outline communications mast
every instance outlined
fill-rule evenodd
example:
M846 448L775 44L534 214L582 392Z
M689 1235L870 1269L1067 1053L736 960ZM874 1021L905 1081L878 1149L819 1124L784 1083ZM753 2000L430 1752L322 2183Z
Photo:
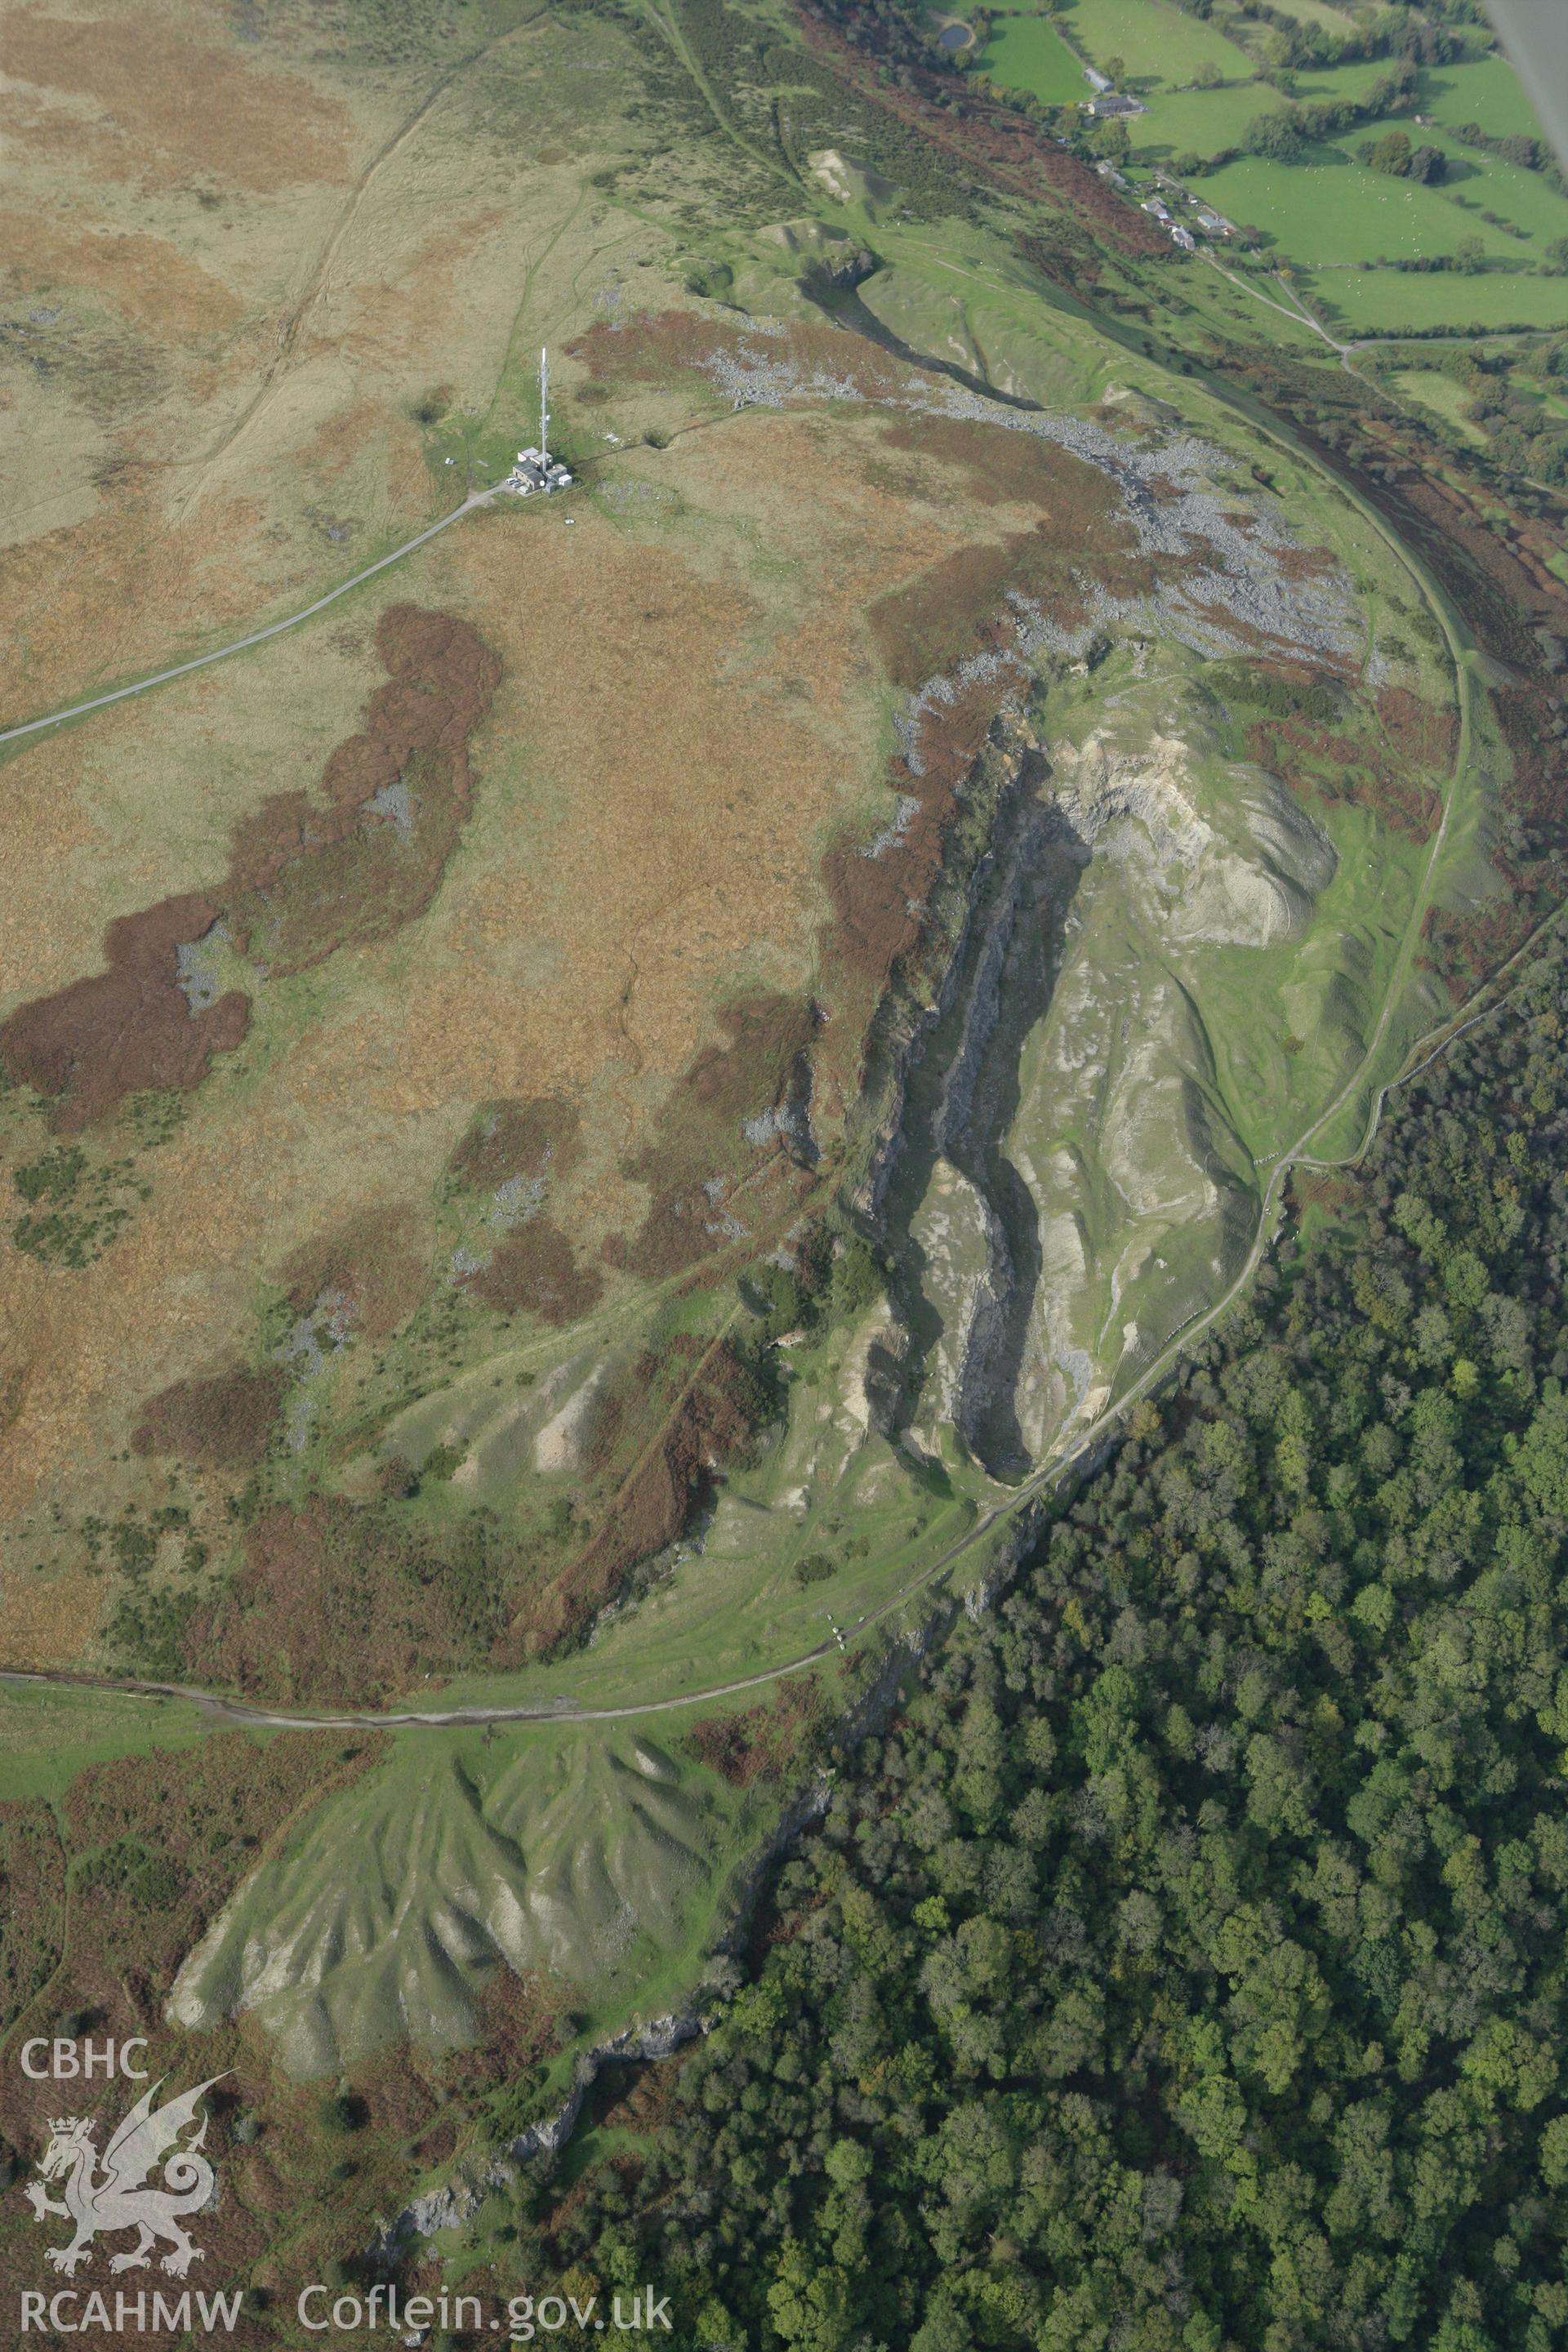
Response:
M571 486L573 478L568 468L548 454L548 350L542 347L540 356L539 388L540 436L538 446L519 450L514 467L500 487L523 497L538 490L552 491Z

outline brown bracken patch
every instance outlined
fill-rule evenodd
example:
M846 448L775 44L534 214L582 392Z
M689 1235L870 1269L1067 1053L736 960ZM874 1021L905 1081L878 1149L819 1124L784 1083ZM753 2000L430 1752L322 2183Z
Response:
M921 916L940 871L946 831L957 806L957 788L981 750L1003 694L1022 672L1011 677L973 684L921 713L920 773L900 758L892 764L892 789L916 805L900 837L868 845L853 836L838 839L825 854L822 871L833 909L833 920L825 936L825 951L848 981L856 1003L866 1005L881 996L899 965L917 950L922 936Z
M466 1189L488 1192L520 1176L531 1182L568 1171L581 1158L581 1119L575 1107L560 1097L548 1096L531 1098L501 1100L482 1106L448 1162L449 1173Z
M626 1166L626 1174L650 1187L653 1196L647 1216L626 1253L625 1263L637 1274L657 1278L681 1270L721 1247L726 1234L724 1196L734 1171L743 1166L750 1176L762 1164L760 1153L777 1158L783 1148L777 1134L759 1147L744 1143L743 1124L782 1106L795 1084L816 1024L812 1006L806 999L760 990L732 1003L720 1015L730 1042L707 1046L695 1056L661 1108L652 1138Z
M1040 508L1078 524L1080 534L1089 526L1109 523L1115 516L1117 501L1114 485L1081 460L1038 434L965 419L919 415L893 422L883 428L882 438L888 447L931 459L960 476L966 497L984 506L1012 503ZM1126 421L1111 414L1112 429L1122 429Z
M483 2091L499 2081L512 2081L559 2053L572 2039L572 1988L558 1978L548 1980L532 1971L519 1975L509 1969L497 1971L477 2002L477 2040L474 2048L454 2053L447 2062L447 2078L471 2092Z
M1331 732L1307 719L1272 716L1248 724L1244 734L1247 757L1279 776L1298 793L1368 807L1394 832L1416 843L1428 842L1440 813L1440 798L1435 782L1414 772L1406 763L1410 751L1395 756L1385 740ZM1423 740L1436 745L1442 741L1441 714L1433 712L1434 726L1423 730Z
M152 1399L132 1439L133 1449L140 1454L170 1454L215 1468L239 1470L255 1468L265 1458L276 1436L287 1377L280 1366L258 1370L232 1369L210 1376L178 1381Z
M158 2017L178 1964L257 1859L260 1843L332 1790L346 1785L383 1753L384 1740L369 1734L346 1749L342 1734L305 1732L261 1746L245 1733L215 1736L176 1756L160 1749L89 1767L72 1781L59 1811L68 1849L79 1857L64 1956L70 1981L54 1990L55 2015L73 2005L90 2005L102 2013L95 2031L144 2032ZM63 1854L38 1842L29 1826L33 1807L5 1809L5 1826L23 1826L42 1875L31 1899L43 1957L58 1960ZM29 2083L17 2069L7 2069L0 2087L0 2131L19 2145L58 2093L56 2084ZM14 1835L5 1853L8 1878L17 1868L19 1849Z
M1291 1171L1289 1181L1289 1192L1298 1208L1311 1205L1330 1212L1354 1207L1363 1199L1364 1188L1353 1173L1316 1171L1297 1167Z
M698 1719L685 1737L692 1754L734 1786L745 1788L760 1778L775 1782L783 1779L795 1762L802 1738L824 1711L818 1675L810 1672L777 1685L771 1703L725 1716Z
M374 1340L386 1338L417 1304L428 1274L429 1252L423 1222L411 1208L393 1206L363 1212L342 1224L303 1244L289 1255L282 1271L294 1313L308 1314L327 1293L344 1300L353 1327Z
M893 684L913 690L975 652L1012 647L1006 600L1011 592L1043 606L1060 625L1071 629L1088 619L1082 582L1089 577L1111 598L1129 599L1152 593L1158 578L1152 562L1137 552L1134 524L1119 510L1114 484L1088 467L1069 460L1056 479L1050 498L1051 515L1034 529L963 548L912 582L880 597L868 615L876 648ZM1167 572L1184 567L1168 561Z
M810 373L820 368L854 396L868 400L885 398L921 378L870 343L831 328L793 324L786 337L766 335L690 311L674 310L639 313L622 323L599 322L567 345L569 354L586 367L595 385L657 382L682 374L700 374L705 363L721 356L764 355L772 362L783 361L802 369L803 398ZM711 378L701 377L706 390L714 393Z
M275 973L294 972L321 961L342 945L384 939L424 911L433 898L471 797L467 740L488 710L500 676L499 662L467 622L403 604L384 614L377 631L377 646L390 676L367 706L364 730L335 748L321 777L329 810L300 793L274 796L236 833L229 879L228 920L239 950L258 954Z
M235 833L228 878L215 890L178 897L110 924L104 937L108 970L21 1007L0 1028L0 1062L18 1079L54 1099L54 1125L72 1132L106 1115L133 1091L199 1086L214 1053L233 1050L247 1034L250 1010L245 994L231 991L208 1010L195 1013L179 982L176 949L200 940L222 919L240 953L256 953L279 977L321 961L341 945L383 940L424 911L433 898L471 799L467 740L489 709L500 664L468 623L405 603L383 614L376 642L390 677L370 698L364 730L333 750L322 778L328 806L302 791L273 796Z
M250 1008L245 995L231 991L204 1013L194 1013L178 982L175 949L207 933L221 911L215 898L194 893L115 920L104 934L108 970L18 1008L0 1028L0 1059L13 1076L54 1100L54 1125L63 1132L75 1132L112 1110L124 1097L142 1089L194 1088L206 1075L212 1054L233 1050L247 1033Z
M1382 688L1374 700L1377 716L1395 751L1405 759L1440 772L1447 771L1452 761L1457 729L1457 715L1451 703L1436 704L1400 687Z
M1301 649L1298 642L1248 621L1220 599L1187 595L1187 610L1205 620L1234 644L1244 647L1265 667L1300 664ZM1349 682L1356 677L1360 665L1353 655L1320 646L1312 657L1318 673Z
M465 1286L500 1314L531 1313L557 1328L578 1319L598 1300L603 1278L595 1267L579 1265L568 1238L547 1216L536 1214L501 1240L483 1267L465 1277Z
M184 1652L192 1670L253 1696L303 1702L321 1699L362 1706L376 1705L405 1689L424 1673L449 1673L485 1655L515 1613L531 1565L483 1508L432 1530L411 1526L395 1500L359 1506L334 1496L313 1497L299 1509L273 1507L247 1529L241 1564L226 1588L195 1613L185 1633Z
M1306 548L1285 545L1272 551L1275 566L1283 577L1293 582L1323 579L1334 575L1340 568L1339 560L1331 550L1325 548Z
M504 1665L543 1654L582 1632L597 1611L615 1596L629 1569L676 1540L720 1463L741 1453L752 1437L757 1405L749 1373L725 1342L718 1341L700 1357L678 1407L648 1453L637 1463L613 1502L600 1530L551 1589L539 1594L516 1616L496 1653L496 1663ZM700 1344L688 1336L668 1351L676 1359L695 1353Z

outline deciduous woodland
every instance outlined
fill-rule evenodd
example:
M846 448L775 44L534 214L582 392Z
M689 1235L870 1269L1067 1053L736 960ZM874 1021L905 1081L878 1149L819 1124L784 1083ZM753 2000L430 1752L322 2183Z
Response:
M1568 1230L1568 973L1555 952L1507 1009L1438 1061L1397 1104L1358 1178L1304 1181L1303 1224L1254 1303L1204 1348L1062 1513L1009 1597L959 1632L908 1691L886 1734L842 1767L824 1822L784 1869L755 1937L746 1985L649 2116L646 2081L625 2113L639 2129L569 2195L549 2179L521 2193L519 2256L673 2285L699 2341L811 2347L1134 2347L1143 2352L1424 2344L1449 2352L1548 2352L1568 2328L1568 2094L1561 2028L1568 1833L1565 1813L1568 1421L1561 1264Z

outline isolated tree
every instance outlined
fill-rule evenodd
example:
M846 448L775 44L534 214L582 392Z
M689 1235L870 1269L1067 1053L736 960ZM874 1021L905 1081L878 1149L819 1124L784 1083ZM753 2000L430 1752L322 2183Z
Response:
M1390 176L1406 176L1411 167L1412 145L1407 134L1394 128L1377 140L1361 142L1357 151L1359 158L1375 171Z
M1267 160L1282 163L1293 163L1300 160L1305 152L1305 142L1293 112L1283 108L1262 113L1253 118L1242 134L1242 145L1246 152Z

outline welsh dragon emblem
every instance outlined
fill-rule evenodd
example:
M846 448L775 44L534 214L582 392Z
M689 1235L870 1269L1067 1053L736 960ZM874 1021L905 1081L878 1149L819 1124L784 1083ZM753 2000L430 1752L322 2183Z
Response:
M46 2258L55 2269L70 2275L89 2258L95 2238L133 2229L140 2233L135 2246L110 2258L111 2273L148 2266L159 2241L172 2247L160 2264L164 2273L184 2277L192 2262L205 2259L182 2226L183 2219L203 2210L214 2191L214 2166L200 2153L208 2124L204 2111L196 2136L182 2148L180 2137L195 2120L200 2104L216 2076L157 2109L152 2105L161 2084L153 2084L115 2129L100 2158L92 2139L94 2119L71 2116L49 2119L50 2140L38 2166L44 2182L64 2179L63 2199L51 2200L40 2181L28 2182L26 2191L38 2221L54 2214L72 2221L76 2233L68 2246L48 2248ZM149 2186L149 2176L162 2163L163 2186Z

